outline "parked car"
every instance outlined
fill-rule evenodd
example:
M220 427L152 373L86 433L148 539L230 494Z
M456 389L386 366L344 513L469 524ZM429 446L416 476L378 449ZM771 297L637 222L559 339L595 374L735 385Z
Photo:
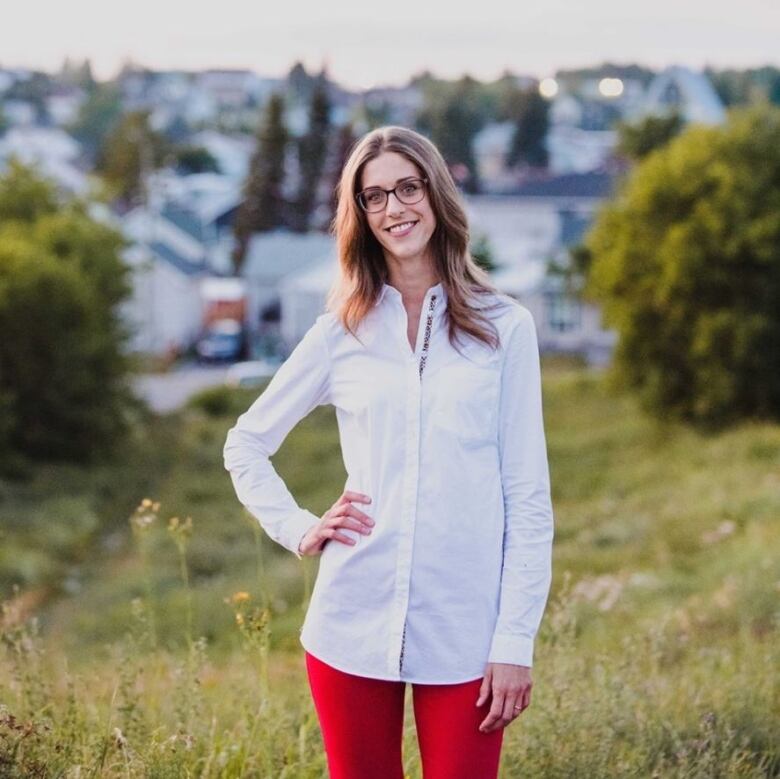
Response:
M233 319L216 319L206 329L203 336L197 341L196 352L200 361L234 361L242 358L244 350L244 331L241 323Z
M267 359L261 359L236 363L228 368L225 377L225 384L234 387L256 387L262 385L273 376L281 363L281 360Z

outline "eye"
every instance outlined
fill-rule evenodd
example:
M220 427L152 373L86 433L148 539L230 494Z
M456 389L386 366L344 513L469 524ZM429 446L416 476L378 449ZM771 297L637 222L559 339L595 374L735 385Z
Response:
M367 203L371 204L375 204L381 201L383 193L378 190L372 190L364 193L364 198Z
M403 185L402 190L404 194L410 195L416 193L419 189L419 185L415 182L410 182Z

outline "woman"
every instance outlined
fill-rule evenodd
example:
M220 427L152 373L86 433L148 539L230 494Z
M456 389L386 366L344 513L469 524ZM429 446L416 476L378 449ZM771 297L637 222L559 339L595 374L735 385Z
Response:
M334 225L341 274L325 308L262 394L229 432L224 454L238 497L272 538L300 557L321 554L318 573L300 637L331 774L336 779L402 779L402 727L406 681L412 684L415 717L425 779L486 779L497 776L504 728L530 704L533 645L550 589L553 522L542 408L539 355L534 323L528 309L496 290L468 252L468 224L456 186L437 148L423 136L403 127L385 126L368 133L353 148L338 183L338 207ZM335 406L347 479L343 493L321 518L298 506L269 461L293 426L314 408L327 403Z

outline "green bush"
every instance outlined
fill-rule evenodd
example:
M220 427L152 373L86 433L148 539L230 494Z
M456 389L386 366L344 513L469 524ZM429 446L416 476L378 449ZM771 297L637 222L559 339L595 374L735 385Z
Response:
M92 221L79 204L58 205L47 184L21 165L13 164L6 176L0 179L0 380L0 405L3 421L0 425L0 451L10 460L14 454L43 459L93 460L110 452L117 437L127 430L133 400L127 383L128 363L122 349L126 336L116 309L129 293L128 271L118 255L124 241L116 232Z
M780 418L780 160L780 109L761 106L731 113L722 127L691 126L667 145L647 155L628 178L615 200L603 208L585 242L591 260L584 294L602 305L605 323L618 331L619 339L610 376L614 383L637 390L644 408L660 416L668 415L713 428L747 417Z

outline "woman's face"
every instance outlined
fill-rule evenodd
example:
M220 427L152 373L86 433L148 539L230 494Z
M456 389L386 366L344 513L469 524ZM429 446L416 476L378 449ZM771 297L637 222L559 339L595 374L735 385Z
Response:
M410 205L400 202L395 193L389 194L384 210L376 212L364 212L370 229L384 250L385 255L400 261L423 257L436 226L436 219L430 204L426 184L425 194L419 202ZM383 152L377 157L365 164L359 185L359 192L373 186L387 190L397 186L406 178L422 178L422 173L416 165L405 157L395 152ZM409 222L414 224L410 227L406 226L398 232L390 232L390 227Z

